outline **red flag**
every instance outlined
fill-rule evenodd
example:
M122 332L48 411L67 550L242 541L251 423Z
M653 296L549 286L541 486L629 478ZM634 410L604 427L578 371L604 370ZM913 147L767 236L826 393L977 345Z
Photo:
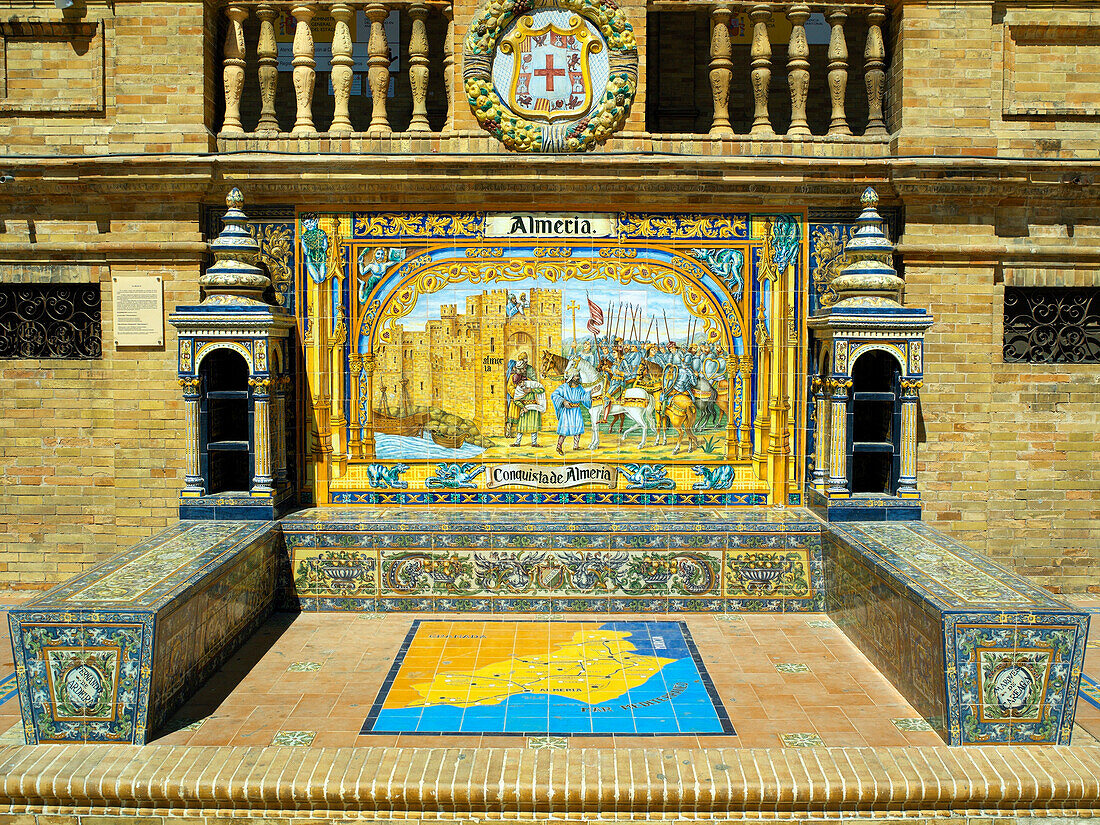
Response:
M600 307L595 303L586 295L587 300L590 313L590 318L587 324L588 329L594 336L598 333L600 328L604 321L604 314Z

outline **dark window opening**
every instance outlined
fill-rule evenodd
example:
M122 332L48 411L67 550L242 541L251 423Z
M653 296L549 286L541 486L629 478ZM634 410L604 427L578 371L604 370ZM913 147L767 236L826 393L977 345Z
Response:
M252 453L252 421L253 409L251 395L248 385L249 369L243 357L235 351L224 349L210 353L202 362L200 369L202 380L202 395L200 401L200 445L207 493L247 492L251 485Z
M862 354L852 366L852 396L849 409L849 441L851 448L849 459L852 493L895 494L900 467L900 408L898 402L898 382L900 378L900 367L896 359L886 352L873 350Z

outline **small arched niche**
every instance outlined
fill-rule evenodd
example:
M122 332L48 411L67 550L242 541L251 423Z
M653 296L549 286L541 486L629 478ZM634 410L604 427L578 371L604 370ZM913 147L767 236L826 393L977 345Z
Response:
M199 441L203 475L207 494L249 493L253 472L253 405L249 385L249 366L243 356L231 349L223 348L209 353L199 366L201 382Z
M848 413L849 475L850 489L853 494L871 494L896 495L900 470L900 431L901 427L899 398L900 364L890 353L880 350L867 350L851 366L852 388Z

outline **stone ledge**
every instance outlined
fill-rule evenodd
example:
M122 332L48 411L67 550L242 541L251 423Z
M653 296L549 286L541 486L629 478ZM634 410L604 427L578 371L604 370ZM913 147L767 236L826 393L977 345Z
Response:
M508 749L296 748L69 746L25 746L0 749L0 823L4 814L111 815L161 814L176 819L183 815L228 816L236 812L314 820L345 818L349 812L375 819L587 819L594 816L623 819L797 819L952 817L957 820L1015 814L1100 817L1100 748L832 748L768 750L595 750L559 751Z

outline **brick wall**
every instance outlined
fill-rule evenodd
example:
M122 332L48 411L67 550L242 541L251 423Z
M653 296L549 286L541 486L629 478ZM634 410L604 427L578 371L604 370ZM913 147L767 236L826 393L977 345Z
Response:
M113 343L112 276L161 276L166 314L180 303L193 303L197 297L198 264L120 263L91 265L59 264L30 267L0 263L0 279L7 283L51 281L101 283L103 355L99 361L28 359L0 361L0 431L4 437L0 456L0 587L38 587L66 579L174 521L183 471L183 405L176 379L174 330L166 323L164 347L116 348Z

